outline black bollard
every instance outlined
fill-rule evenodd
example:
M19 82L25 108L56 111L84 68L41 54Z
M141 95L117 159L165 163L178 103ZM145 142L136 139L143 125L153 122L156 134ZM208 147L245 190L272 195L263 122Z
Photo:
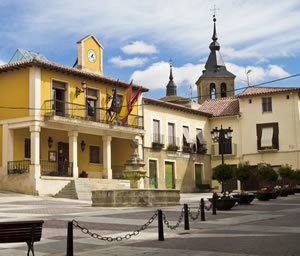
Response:
M188 208L188 204L184 204L184 230L188 230L190 229L189 226L189 221Z
M201 202L201 204L200 209L201 207L200 211L201 209L201 221L205 221L205 215L204 204L204 200L202 197Z
M67 239L67 252L66 256L73 256L73 224L72 222L68 222Z
M212 215L216 215L216 198L214 195L212 198Z
M160 241L164 241L164 236L163 225L162 210L158 210L158 240Z

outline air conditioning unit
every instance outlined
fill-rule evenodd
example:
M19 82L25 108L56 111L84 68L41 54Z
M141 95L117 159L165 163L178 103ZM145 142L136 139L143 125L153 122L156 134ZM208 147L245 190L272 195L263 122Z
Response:
M212 147L211 154L213 156L218 156L219 154L219 144L218 143L214 143L213 145L212 143Z

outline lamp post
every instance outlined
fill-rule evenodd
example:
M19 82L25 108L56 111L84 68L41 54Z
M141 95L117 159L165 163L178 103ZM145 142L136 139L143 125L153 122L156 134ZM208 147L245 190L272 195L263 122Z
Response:
M216 127L211 131L212 139L215 142L219 143L219 148L221 148L221 152L222 166L224 163L224 158L225 144L226 140L230 139L232 137L232 133L233 131L230 127L226 129L223 129L221 124L221 129L218 129L218 127Z

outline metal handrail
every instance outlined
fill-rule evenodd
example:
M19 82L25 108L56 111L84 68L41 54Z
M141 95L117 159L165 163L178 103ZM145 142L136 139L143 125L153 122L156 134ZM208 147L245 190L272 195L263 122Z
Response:
M124 126L134 128L143 129L143 116L132 114L128 114L128 120L126 123L122 123L119 119L115 117L111 118L107 112L109 108L97 107L95 116L88 116L87 109L86 105L75 103L68 102L60 100L45 100L42 109L44 116L61 116L69 118L79 119L84 120L110 124L120 126Z
M30 160L20 160L16 161L8 161L7 167L8 173L8 175L13 174L18 174L29 173L30 165Z

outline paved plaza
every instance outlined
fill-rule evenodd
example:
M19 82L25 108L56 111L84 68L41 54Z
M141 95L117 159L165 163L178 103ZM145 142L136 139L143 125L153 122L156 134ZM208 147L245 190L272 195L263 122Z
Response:
M183 222L175 231L168 229L164 224L165 241L158 241L157 219L145 230L128 240L117 242L100 241L83 234L78 228L74 228L74 255L82 256L117 255L162 255L167 256L171 255L236 256L249 255L300 256L300 194L265 202L256 200L250 205L238 205L229 211L218 211L216 215L212 215L210 210L206 212L206 221L190 221L190 230L184 230ZM42 241L35 243L35 256L53 255L58 256L66 255L67 223L74 219L92 232L105 236L112 237L123 236L141 227L156 212L157 208L100 208L91 207L91 202L32 196L8 192L0 192L0 217L2 222L9 221L34 220L40 219L45 221L43 228ZM26 256L27 248L26 244L0 244L0 256ZM192 213L196 214L200 198L206 198L212 194L181 194L181 203L188 203ZM171 225L175 225L181 212L182 206L161 207Z

